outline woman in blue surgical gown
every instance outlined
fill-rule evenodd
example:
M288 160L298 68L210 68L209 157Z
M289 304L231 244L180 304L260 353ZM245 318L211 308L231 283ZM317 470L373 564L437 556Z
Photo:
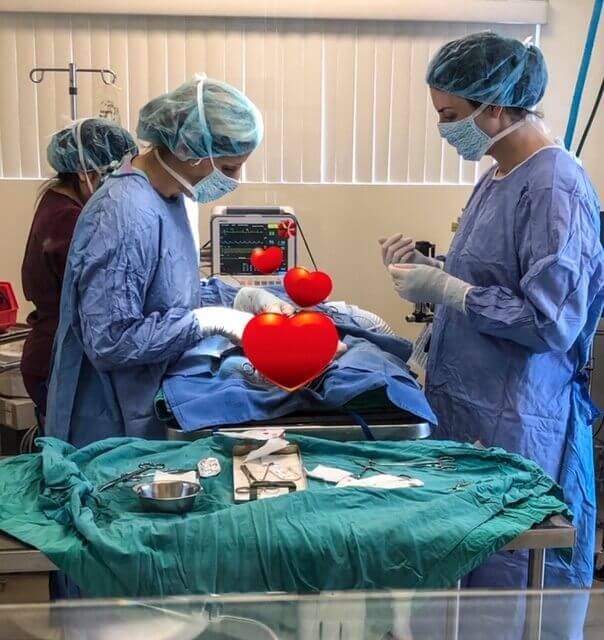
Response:
M80 446L110 436L164 437L164 429L154 413L154 399L167 367L189 348L208 335L220 333L237 343L251 314L239 310L201 306L196 224L190 225L182 194L202 203L214 201L237 187L242 164L262 140L262 119L256 107L235 88L197 75L193 80L149 102L140 112L137 132L138 138L151 144L147 152L122 165L89 200L79 218L68 256L61 301L60 320L54 347L45 432Z
M440 423L435 437L504 448L534 460L562 485L579 534L571 563L552 554L547 559L546 586L589 588L592 583L595 524L594 478L591 425L597 414L589 398L585 374L592 339L604 305L604 258L600 240L599 202L589 178L574 157L551 141L533 109L544 95L548 77L544 60L537 47L491 33L478 33L446 44L430 63L427 78L442 137L466 160L477 161L487 153L496 161L475 186L444 264L418 254L411 239L399 234L381 242L383 258L401 298L437 304L427 370L427 394ZM524 587L526 583L526 556L504 552L468 576L468 587ZM579 638L584 603L568 601L568 610L551 612L550 638ZM504 637L517 637L522 614L510 618ZM484 612L475 629L479 638L485 624Z

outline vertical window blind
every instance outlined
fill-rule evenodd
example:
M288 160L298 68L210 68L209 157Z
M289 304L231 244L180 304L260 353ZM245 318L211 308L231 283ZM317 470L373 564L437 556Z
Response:
M290 183L472 184L484 166L463 161L439 137L434 113L424 78L429 59L444 42L475 30L492 29L522 39L535 34L535 25L495 25L462 23L187 17L77 15L1 13L0 26L0 178L38 178L52 174L44 154L52 133L69 124L70 107L67 74L47 74L40 84L31 83L28 72L35 67L66 67L70 61L82 68L110 68L117 74L117 87L105 86L98 75L79 74L78 117L103 114L118 119L123 126L135 132L138 110L147 100L171 89L198 72L231 83L246 92L262 111L265 122L265 140L246 165L244 179L249 182Z

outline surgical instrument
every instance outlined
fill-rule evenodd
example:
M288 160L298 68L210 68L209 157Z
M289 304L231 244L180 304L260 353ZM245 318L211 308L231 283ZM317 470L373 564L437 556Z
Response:
M442 456L432 459L433 458L411 460L404 462L380 462L379 465L383 467L403 467L426 468L432 468L440 470L449 470L453 471L457 469L456 459L451 456Z
M144 462L139 464L138 469L124 474L116 478L105 483L99 487L99 491L104 491L117 485L132 480L140 479L146 475L149 471L165 470L165 464L161 463L152 463Z
M252 469L251 464L253 464L259 468L259 470L264 470L264 475L261 480L266 480L269 474L273 475L277 480L294 481L300 480L301 474L296 472L291 466L286 466L282 463L272 461L265 465L261 464L256 465L256 462L248 463L246 466L250 472Z
M154 476L158 470L165 474L183 474L193 472L197 474L198 478L208 478L219 474L221 470L218 460L214 458L207 458L199 461L196 468L170 468L166 469L164 463L140 463L138 471L134 471L123 475L102 485L99 490L103 491L118 484L132 480L138 480Z
M363 469L357 474L352 476L356 480L360 479L369 471L373 471L379 474L386 475L390 475L389 472L383 470L378 467L372 460L369 460L365 463L356 461L354 462ZM413 478L406 474L397 474L397 477L404 479L413 480Z
M297 491L296 483L292 481L281 481L257 480L245 464L240 467L249 482L249 487L237 487L235 491L239 494L245 493L249 493L250 497L250 500L256 500L258 497L258 490L260 489L269 490L287 488L289 493ZM266 478L271 466L267 466L264 478Z
M449 492L456 492L473 485L474 483L466 481L461 481L449 489Z

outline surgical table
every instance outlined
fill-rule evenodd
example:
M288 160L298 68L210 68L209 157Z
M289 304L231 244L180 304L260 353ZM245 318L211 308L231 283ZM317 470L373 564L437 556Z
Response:
M21 389L14 394L8 391L1 391L2 394L6 393L6 397L0 396L0 451L4 454L15 454L19 452L23 439L36 421L33 404L26 394L23 384L20 380L16 387ZM17 324L4 332L0 333L0 350L5 345L23 342L31 331L30 326L23 324ZM18 371L21 363L21 355L17 349L13 352L4 350L0 355L0 376ZM11 412L12 419L5 420L6 412ZM20 374L16 374L20 379Z
M529 555L529 567L527 587L532 590L543 589L545 569L545 549L568 548L574 547L576 539L576 529L561 516L555 516L527 531L504 547L508 551L527 550ZM8 536L0 534L0 586L3 578L10 584L10 580L25 574L37 574L56 570L56 566L40 552ZM290 418L279 423L291 432L330 437L340 440L359 439L364 437L360 427L345 422L344 416L332 416L328 419L323 419L321 424L304 422L300 416ZM370 420L374 433L378 436L380 426L383 430L384 439L404 439L429 436L429 424L424 427L411 420L406 423L396 425L385 420ZM540 638L543 607L543 595L538 595L527 600L525 635L526 639ZM458 638L460 611L460 596L448 599L447 612L447 639L454 640ZM171 437L180 439L204 437L212 433L206 429L189 435L175 430ZM251 425L238 425L237 430L248 428ZM2 599L0 591L0 603Z
M310 436L337 441L357 441L367 439L363 429L350 415L336 411L328 411L318 414L293 414L273 420L232 425L222 425L218 428L236 432L256 427L283 427L287 433ZM363 413L363 418L376 440L407 440L428 438L431 433L431 427L429 423L397 408L389 408L381 411L369 411ZM212 429L207 428L189 432L168 425L166 436L168 440L194 440L212 435Z
M57 569L54 564L39 551L7 535L0 534L0 602L16 602L10 596L16 591L22 593L26 584L28 589L29 601L33 600L30 584L37 585L40 593L40 583L44 584L42 577ZM527 588L531 590L542 590L544 586L545 556L546 549L574 547L576 537L576 529L560 516L555 516L525 532L506 546L504 550L529 550L529 570ZM524 636L524 640L539 640L541 635L544 595L542 591L527 599ZM458 640L461 603L461 591L458 583L456 596L447 599L446 640ZM21 598L16 601L26 601Z
M554 516L543 523L525 532L503 548L507 550L529 550L529 574L527 587L531 589L542 589L544 584L545 549L568 548L575 546L576 530L563 516ZM39 551L5 534L0 533L0 575L30 573L48 572L56 570L56 566Z

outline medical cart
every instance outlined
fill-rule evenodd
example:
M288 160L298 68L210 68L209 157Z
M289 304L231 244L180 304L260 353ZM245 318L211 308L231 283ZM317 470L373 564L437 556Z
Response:
M29 326L24 324L16 324L6 331L0 334L0 376L5 376L0 385L0 433L1 443L0 450L3 455L19 453L21 442L37 423L34 405L25 390L19 372L21 359L19 350L6 350L6 353L1 353L2 348L23 342L31 330Z
M550 595L542 590L544 586L545 554L546 549L574 547L576 530L561 516L555 516L521 535L517 539L506 545L505 550L529 550L529 574L527 587L533 591L527 596L526 607L525 640L535 640L540 638L544 602ZM40 552L8 536L0 534L0 604L30 600L40 593L40 588L49 572L55 571L57 567ZM455 592L442 592L422 595L422 591L414 592L422 597L436 597L446 600L447 629L446 640L457 640L459 636L459 628L460 610L463 600L471 596L466 592L459 590ZM268 602L278 598L309 600L315 596L306 596L265 594L231 596L234 601L259 598ZM27 578L33 578L38 590L24 594L22 585L27 584ZM344 594L333 593L317 596L321 598L344 597ZM218 603L222 600L223 596L212 596L210 601ZM363 597L363 592L349 594L353 598ZM4 625L0 625L0 640L2 640L2 629ZM0 622L3 618L3 612L0 607ZM371 597L381 597L374 593Z

